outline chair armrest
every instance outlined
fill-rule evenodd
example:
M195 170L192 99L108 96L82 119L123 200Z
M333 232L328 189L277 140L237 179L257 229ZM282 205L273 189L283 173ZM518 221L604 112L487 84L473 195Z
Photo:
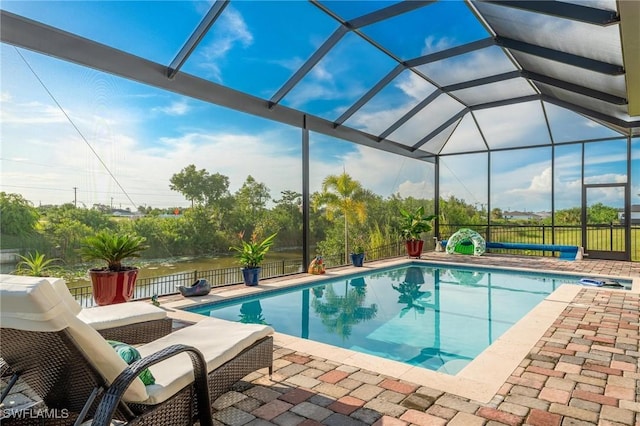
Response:
M206 362L201 352L193 347L179 344L170 346L131 364L116 378L106 391L97 409L91 426L110 426L112 418L118 406L125 391L142 370L176 355L180 353L187 352L191 359L194 369L194 382L197 401L199 421L201 426L213 426L209 394Z

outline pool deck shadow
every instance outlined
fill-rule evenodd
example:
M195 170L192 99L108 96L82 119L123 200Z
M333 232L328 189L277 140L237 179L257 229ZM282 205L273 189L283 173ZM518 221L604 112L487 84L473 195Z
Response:
M493 425L640 425L639 319L640 265L636 263L598 260L562 261L547 257L531 257L492 255L477 257L428 253L422 255L422 261L485 267L509 268L587 276L633 278L632 292L566 285L560 287L459 373L451 376L356 352L277 333L275 337L274 372L270 378L264 370L251 374L216 401L214 418L220 425L366 425L452 425L456 426ZM177 320L186 322L197 320L198 316L175 308L275 289L315 281L319 276L305 275L264 281L257 287L235 286L196 300L169 297L163 304ZM366 269L405 263L406 258L364 264ZM336 277L360 271L350 267L330 270L326 277Z

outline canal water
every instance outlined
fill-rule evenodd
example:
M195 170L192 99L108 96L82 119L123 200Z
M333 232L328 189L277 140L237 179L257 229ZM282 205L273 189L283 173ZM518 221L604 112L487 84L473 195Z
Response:
M140 270L137 278L152 278L170 275L183 272L204 271L234 267L240 266L235 256L229 255L230 256L208 257L198 258L182 257L170 259L155 260L137 259L133 263L139 265ZM270 253L265 257L265 262L269 262L281 260L300 259L302 255L301 250L292 250L288 251L281 251ZM71 288L88 286L92 285L87 277L79 277L78 279L68 280L68 286Z
M137 278L152 278L170 275L183 272L204 271L234 267L240 266L236 258L231 254L227 256L207 257L196 258L188 257L181 257L169 259L136 259L130 263L141 267ZM283 260L298 259L302 258L302 251L298 249L280 251L268 253L264 262ZM70 288L84 287L91 285L89 279L80 272L76 278L67 278L67 283ZM0 265L0 273L9 274L15 271L17 259L10 262L5 262Z

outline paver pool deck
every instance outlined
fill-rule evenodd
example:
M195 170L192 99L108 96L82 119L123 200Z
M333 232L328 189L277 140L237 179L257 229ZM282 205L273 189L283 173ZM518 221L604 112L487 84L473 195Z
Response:
M502 345L492 346L474 361L470 373L466 367L454 377L424 370L278 334L275 339L274 372L270 378L265 369L251 374L215 402L214 420L222 425L369 425L447 425L464 426L487 425L630 425L640 426L639 315L640 263L594 260L562 261L551 258L488 255L477 257L429 253L422 256L424 260L500 267L576 273L582 276L611 276L636 278L632 292L577 286L563 286L547 308L522 321L525 328L512 333ZM287 284L287 279L261 281L261 289L229 288L212 293L212 299ZM167 305L180 303L169 297ZM181 312L176 311L177 318L186 318ZM521 333L530 339L520 339Z
M527 257L498 255L470 256L448 255L436 252L423 254L422 260L444 263L571 273L586 276L631 277L634 281L632 291L625 291L567 285L562 286L502 336L457 375L452 376L277 333L275 337L274 372L270 378L265 368L249 375L214 402L214 419L217 425L241 426L384 425L448 425L459 426L494 425L575 426L589 425L610 426L625 425L640 426L640 401L639 336L640 263L594 260L562 261L549 257ZM214 289L208 297L185 299L178 295L162 298L162 306L168 309L176 327L185 326L202 317L175 308L191 303L202 303L291 285L318 278L305 274L291 277L262 281L259 287L234 286ZM366 263L364 269L403 262L407 259L394 259L389 261ZM328 270L328 276L354 273L353 267ZM25 396L19 392L15 403L28 403Z

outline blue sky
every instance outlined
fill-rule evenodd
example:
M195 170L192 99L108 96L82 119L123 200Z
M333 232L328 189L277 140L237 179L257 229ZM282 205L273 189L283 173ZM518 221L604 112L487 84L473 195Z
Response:
M249 174L271 188L274 200L285 190L301 191L301 137L298 129L191 99L2 44L0 48L0 111L2 191L20 193L37 205L74 201L74 186L79 202L88 206L99 203L134 209L141 204L162 207L190 204L179 194L169 190L169 178L189 164L229 176L234 192ZM232 1L181 70L268 100L339 25L309 2ZM47 1L4 1L2 8L166 65L171 61L211 5L206 1ZM281 102L333 121L397 64L354 34L347 34ZM367 188L382 195L433 197L433 167L420 161L395 156L314 133L311 137L311 190L318 190L323 177L347 171ZM363 32L405 60L488 37L461 1L446 1L363 28ZM556 142L615 136L614 132L576 114L553 105L532 102L476 112L476 119L492 148L511 148L550 142L543 114L548 115ZM492 207L533 211L550 209L549 192L551 176L550 148L496 153L492 160ZM406 70L345 123L378 135L436 89L433 85ZM449 84L515 69L495 47L418 67L439 84ZM471 203L486 204L486 171L486 155L445 158L441 180L444 196L454 195ZM411 146L464 107L457 101L442 95L389 137ZM591 182L617 182L626 178L626 168L619 163L626 153L617 143L588 150L586 171ZM564 146L556 151L556 205L578 205L580 177L574 150ZM484 148L475 120L469 115L424 146L435 149L456 129L444 153L457 153L464 147ZM460 91L455 94L465 101L498 100L511 93L533 94L529 85L513 82ZM345 2L325 2L347 20L392 2ZM415 31L394 31L399 26Z

